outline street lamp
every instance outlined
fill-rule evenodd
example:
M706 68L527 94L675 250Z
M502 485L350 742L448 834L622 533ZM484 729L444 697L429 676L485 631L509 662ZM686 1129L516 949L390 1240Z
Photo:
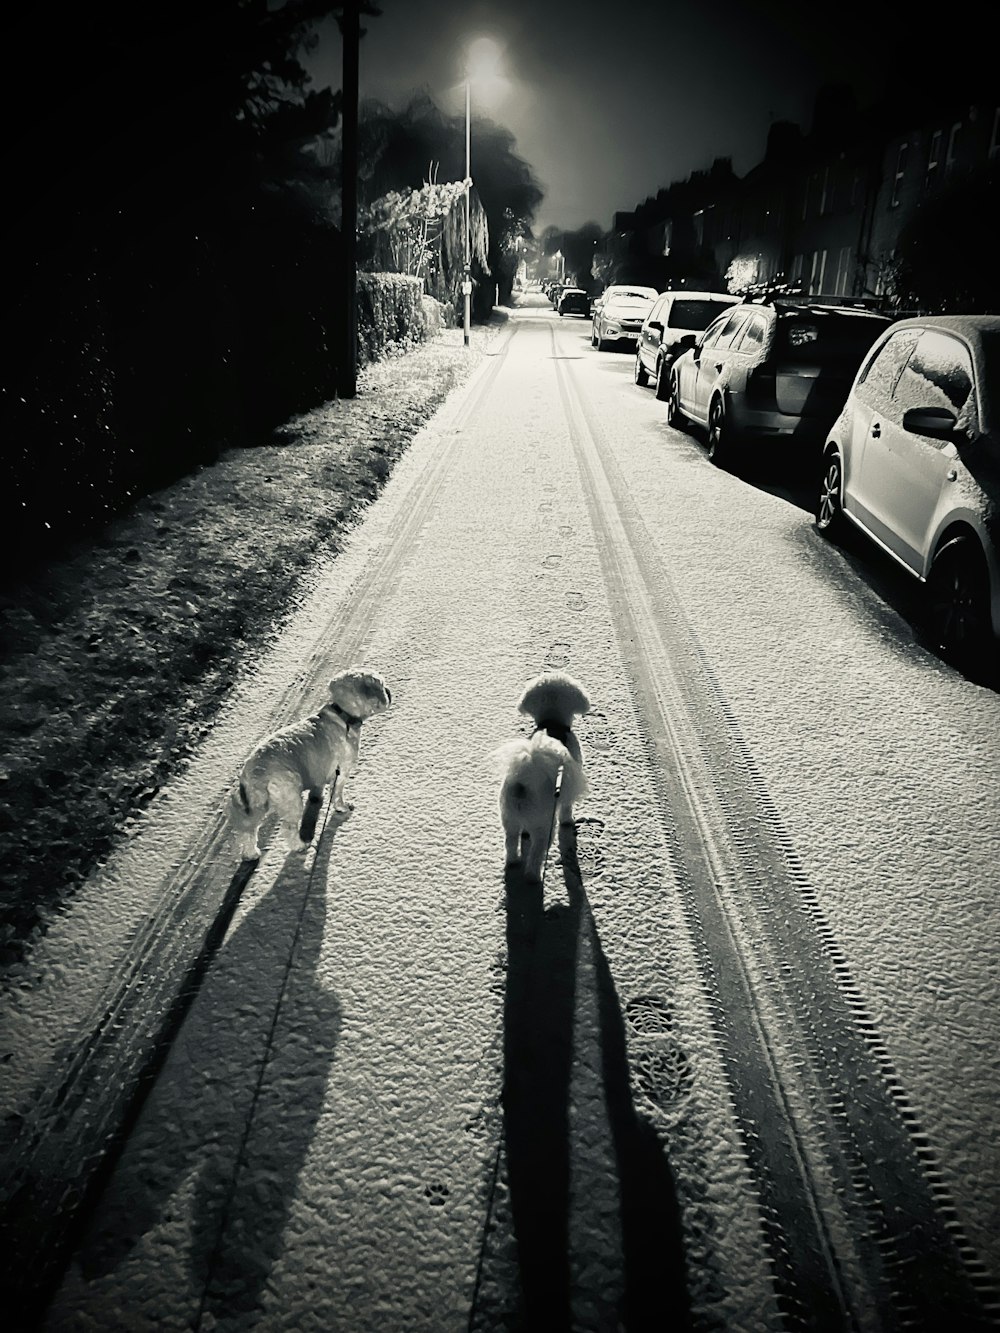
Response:
M495 75L499 56L499 47L492 39L484 37L475 40L467 50L465 73L465 143L466 153L465 176L465 256L464 273L462 286L464 302L464 344L467 348L470 344L472 282L471 272L471 87L473 79L481 80Z

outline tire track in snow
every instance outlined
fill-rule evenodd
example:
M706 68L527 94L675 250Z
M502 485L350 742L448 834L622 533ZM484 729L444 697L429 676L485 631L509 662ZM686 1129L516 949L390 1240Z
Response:
M998 1304L985 1270L965 1240L937 1170L932 1146L920 1130L908 1100L712 672L693 633L573 368L553 357L559 391L577 458L622 653L646 730L644 735L727 1069L735 1117L757 1185L778 1297L788 1328L876 1330L997 1327Z

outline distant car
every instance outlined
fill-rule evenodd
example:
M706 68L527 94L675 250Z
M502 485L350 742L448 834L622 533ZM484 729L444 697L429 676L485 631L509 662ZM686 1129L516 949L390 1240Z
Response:
M595 312L592 326L591 345L603 351L610 345L625 342L632 346L636 344L643 321L649 311L656 296L654 289L628 289L610 297L606 296L599 310ZM653 292L647 296L642 292Z
M652 379L656 387L656 398L665 402L669 396L669 372L674 360L689 344L682 344L683 338L703 332L712 321L729 307L740 302L739 297L726 294L683 290L666 291L659 296L642 325L636 353L634 380L637 385L644 386Z
M835 538L849 520L926 586L926 628L936 647L961 666L974 666L1000 644L1000 315L911 318L897 321L879 340L862 365L825 445L815 523L821 533Z
M773 300L742 302L716 319L687 351L678 356L671 369L667 424L684 429L691 421L707 428L709 457L720 467L732 468L750 462L763 440L792 440L805 451L815 448L817 459L831 425L840 412L859 366L874 342L891 322L888 318L862 309Z
M559 282L553 282L550 286L547 292L548 297L554 308L557 308L560 295L566 284Z
M590 298L583 289L575 287L564 287L559 298L557 309L560 316L567 314L574 313L589 317L590 313Z

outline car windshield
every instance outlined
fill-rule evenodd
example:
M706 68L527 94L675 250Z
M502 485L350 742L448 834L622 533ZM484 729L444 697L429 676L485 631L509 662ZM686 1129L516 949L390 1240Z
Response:
M712 320L734 303L730 302L704 300L678 300L672 304L666 327L697 331L705 329Z
M805 312L779 320L777 353L784 360L795 362L840 362L857 364L875 340L889 324L890 320L850 315L835 315L824 312Z
M646 310L652 303L654 298L641 295L618 294L607 302L605 309L609 311L634 311L638 309Z

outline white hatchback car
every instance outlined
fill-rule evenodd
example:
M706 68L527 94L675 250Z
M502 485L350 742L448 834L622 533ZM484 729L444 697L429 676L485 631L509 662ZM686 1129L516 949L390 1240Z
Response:
M933 644L961 667L977 667L994 658L1000 639L1000 315L906 318L893 324L878 340L861 365L843 409L826 442L815 523L822 533L834 537L847 519L877 543L908 571L926 584L926 630Z

